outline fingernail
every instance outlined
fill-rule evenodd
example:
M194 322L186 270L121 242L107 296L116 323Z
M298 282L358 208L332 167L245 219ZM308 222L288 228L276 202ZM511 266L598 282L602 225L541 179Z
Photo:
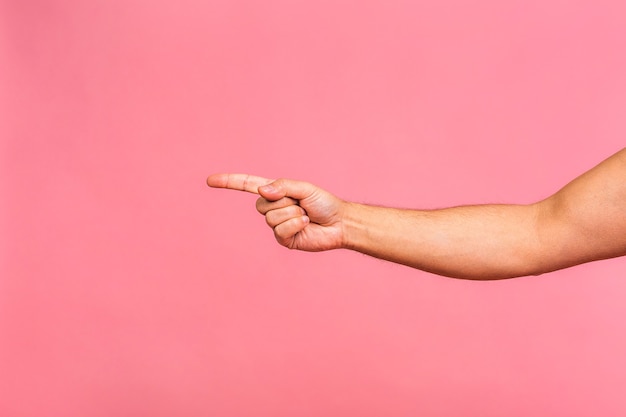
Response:
M310 221L309 217L307 216L303 216L302 219L305 224L308 224Z
M269 184L259 187L261 188L263 192L269 193L273 193L277 191L276 188Z

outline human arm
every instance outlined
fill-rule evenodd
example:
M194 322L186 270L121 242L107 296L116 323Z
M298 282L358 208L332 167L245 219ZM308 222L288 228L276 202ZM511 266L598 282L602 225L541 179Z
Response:
M378 207L346 202L309 183L283 179L275 181L238 174L219 174L208 178L209 186L241 189L245 178L255 178L246 190L261 193L256 208L264 215L280 243L287 247L304 250L351 249L379 258L446 276L470 279L498 279L540 274L590 261L626 255L626 148L573 181L549 198L531 205L488 205L456 207L437 210L412 210ZM272 183L273 191L262 186Z

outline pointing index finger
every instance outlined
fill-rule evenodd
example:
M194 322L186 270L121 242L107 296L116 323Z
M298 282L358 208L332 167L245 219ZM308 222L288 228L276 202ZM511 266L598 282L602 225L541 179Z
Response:
M207 183L210 187L219 188L223 188L254 193L258 195L258 187L271 183L273 180L257 176L246 174L215 174L207 177Z

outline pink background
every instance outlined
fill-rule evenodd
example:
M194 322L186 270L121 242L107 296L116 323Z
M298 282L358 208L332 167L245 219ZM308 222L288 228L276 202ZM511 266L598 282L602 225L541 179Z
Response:
M623 146L626 133L626 7L624 1L231 1L4 1L0 2L0 414L4 416L504 416L623 416L626 412L626 265L624 259L599 262L542 276L495 282L471 282L447 279L344 251L314 254L289 251L277 245L249 194L207 189L204 180L212 172L239 172L312 181L349 200L422 209L472 203L532 202L546 196Z

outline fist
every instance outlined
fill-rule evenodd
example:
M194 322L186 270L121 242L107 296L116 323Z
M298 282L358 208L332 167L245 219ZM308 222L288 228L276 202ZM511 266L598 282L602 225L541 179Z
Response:
M256 208L265 218L267 224L273 229L274 235L279 244L289 248L310 251L321 251L339 248L343 247L344 239L342 219L346 203L332 194L310 183L286 179L273 180L245 174L215 174L206 179L209 186L250 192L260 195L256 203Z

